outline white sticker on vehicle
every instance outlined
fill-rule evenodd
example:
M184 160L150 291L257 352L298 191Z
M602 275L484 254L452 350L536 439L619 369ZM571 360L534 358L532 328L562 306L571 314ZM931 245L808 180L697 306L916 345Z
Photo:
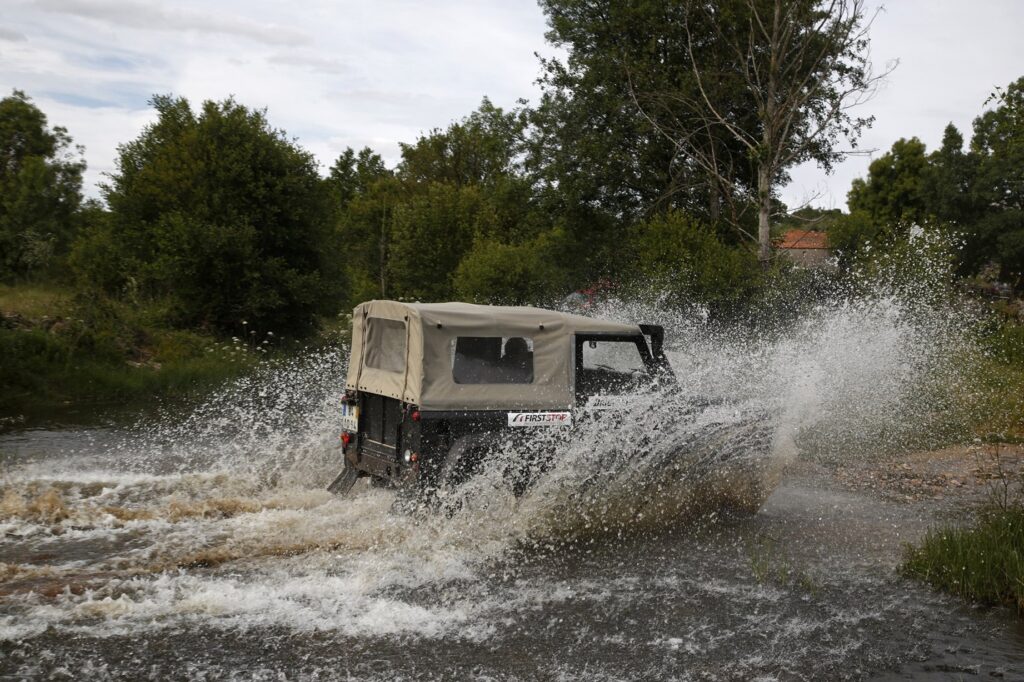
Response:
M558 412L512 412L508 413L508 426L513 427L546 426L572 426L572 416L571 412L565 411Z

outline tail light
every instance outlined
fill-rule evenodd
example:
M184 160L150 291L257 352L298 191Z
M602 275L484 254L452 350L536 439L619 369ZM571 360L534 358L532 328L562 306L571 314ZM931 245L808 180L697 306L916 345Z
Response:
M343 447L347 447L351 443L352 439L352 434L349 432L343 432L341 435L341 439Z
M421 417L421 414L419 410L413 410L411 413L410 418L411 416L412 421L416 422L420 421Z

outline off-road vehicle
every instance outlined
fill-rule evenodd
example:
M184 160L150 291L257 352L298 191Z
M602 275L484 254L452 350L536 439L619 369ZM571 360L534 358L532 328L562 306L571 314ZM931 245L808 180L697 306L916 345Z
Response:
M537 308L485 306L460 303L419 304L380 300L363 303L354 309L350 361L341 412L343 471L329 487L332 492L345 494L360 477L370 476L376 484L403 486L421 492L456 486L473 474L494 444L513 437L518 441L540 436L548 441L570 431L595 396L626 392L649 383L675 381L662 348L664 335L661 326L625 324ZM521 478L513 483L519 493L530 482Z

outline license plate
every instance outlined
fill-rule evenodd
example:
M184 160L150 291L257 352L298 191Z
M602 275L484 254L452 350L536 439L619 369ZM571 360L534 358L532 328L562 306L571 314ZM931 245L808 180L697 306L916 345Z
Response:
M353 403L343 402L341 408L341 426L343 430L354 432L358 432L359 420L359 409L358 405Z

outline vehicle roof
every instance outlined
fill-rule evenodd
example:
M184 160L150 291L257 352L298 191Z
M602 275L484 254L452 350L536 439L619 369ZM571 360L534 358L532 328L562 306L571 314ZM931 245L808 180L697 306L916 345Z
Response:
M425 409L449 410L466 409L565 409L573 403L573 335L581 333L627 335L642 335L639 326L539 308L522 306L492 306L461 303L411 303L376 299L361 304L354 309L351 353L346 387L395 398ZM524 337L532 342L533 380L528 384L457 384L453 375L454 342L460 337Z
M425 314L439 318L447 315L478 318L481 324L488 322L498 326L512 322L517 323L533 323L540 324L553 318L559 318L570 332L582 332L628 334L641 334L639 326L575 314L528 306L498 306L474 304L459 302L446 302L442 303L400 303L421 315Z

